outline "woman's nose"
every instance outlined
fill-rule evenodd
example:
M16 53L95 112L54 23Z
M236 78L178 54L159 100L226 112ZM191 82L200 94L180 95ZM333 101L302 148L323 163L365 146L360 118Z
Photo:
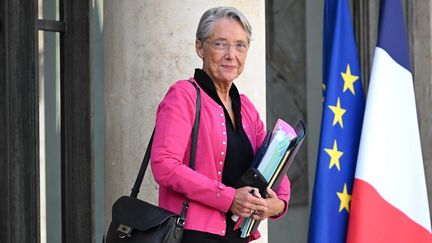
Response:
M225 55L226 58L235 58L237 52L235 48L233 47L235 46L229 45L227 48Z

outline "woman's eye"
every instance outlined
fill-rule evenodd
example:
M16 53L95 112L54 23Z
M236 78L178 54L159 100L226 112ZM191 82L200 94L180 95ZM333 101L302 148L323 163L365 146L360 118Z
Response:
M246 45L243 43L238 43L236 44L237 48L246 48Z
M222 47L226 45L222 42L216 42L213 44L217 47Z

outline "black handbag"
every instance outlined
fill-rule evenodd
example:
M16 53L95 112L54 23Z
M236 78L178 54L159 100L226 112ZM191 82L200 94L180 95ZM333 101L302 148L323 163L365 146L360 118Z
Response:
M186 219L187 210L189 205L187 201L184 202L182 211L180 215L174 213L141 200L137 198L142 181L149 162L154 133L154 130L150 140L137 177L131 192L130 196L123 196L116 200L112 208L112 219L107 233L106 242L111 243L180 243L183 235L183 229ZM194 124L192 132L192 139L190 155L190 168L194 169L194 165L196 156L196 147L200 115L200 92L196 84L190 81L194 85L197 92L196 105L196 111Z

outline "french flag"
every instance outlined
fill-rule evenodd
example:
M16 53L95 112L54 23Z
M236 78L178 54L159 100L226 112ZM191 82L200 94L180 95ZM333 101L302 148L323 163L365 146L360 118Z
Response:
M417 116L412 73L411 75L402 8L400 0L381 0L378 44L375 51L359 149L349 218L347 243L372 243L376 242L409 243L432 242L430 217L425 179Z

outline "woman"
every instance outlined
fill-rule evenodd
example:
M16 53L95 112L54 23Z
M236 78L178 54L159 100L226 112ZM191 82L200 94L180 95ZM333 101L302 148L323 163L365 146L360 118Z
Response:
M251 39L251 28L247 19L237 9L229 7L218 7L206 11L200 20L196 35L196 52L203 61L202 69L196 69L194 76L190 81L197 83L201 91L201 118L199 126L196 161L194 170L188 167L192 128L194 123L196 90L188 80L177 81L169 90L157 110L155 134L151 157L152 171L159 186L159 206L180 214L183 201L188 200L190 205L187 214L183 242L248 242L259 237L259 232L255 232L249 239L240 238L240 230L234 230L234 222L231 218L232 214L244 217L251 217L260 220L270 217L279 218L286 212L290 193L289 182L286 175L276 193L268 188L268 199L262 199L253 187L233 188L236 182L248 168L255 153L265 138L265 128L254 106L245 95L240 95L233 81L242 73Z

